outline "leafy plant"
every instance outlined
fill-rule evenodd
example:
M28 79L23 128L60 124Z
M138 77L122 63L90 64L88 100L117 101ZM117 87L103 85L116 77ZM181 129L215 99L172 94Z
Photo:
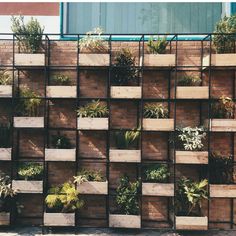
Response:
M149 37L151 38L149 39L147 45L148 47L148 51L153 54L164 54L166 52L166 48L168 44L168 42L166 38L167 37L159 37L155 39L153 37Z
M35 163L25 162L20 164L18 170L18 174L20 179L29 180L40 180L42 179L43 171L43 165L39 163Z
M161 104L153 103L149 103L144 105L143 117L146 118L167 118L168 116L168 109L167 109Z
M210 155L209 161L210 165L209 164L210 172L209 170L210 176L210 182L214 184L225 184L232 183L233 179L233 160L232 155L222 155L221 153L217 152L212 152Z
M200 77L192 75L184 75L178 82L178 86L198 86L200 85L202 80L201 79Z
M107 117L109 112L107 106L102 104L99 100L95 101L94 99L93 101L84 106L80 107L79 108L77 111L77 115L80 117L85 117L98 118Z
M224 96L221 96L218 102L212 104L212 117L215 118L233 118L234 114L234 107L235 105L232 99L228 97Z
M72 84L71 83L71 78L68 76L61 74L57 74L59 75L52 76L52 78L50 78L50 81L52 85L60 85L64 86Z
M115 58L115 62L114 67L112 71L112 80L113 84L122 86L126 86L130 84L130 83L137 82L138 72L135 66L135 59L132 55L131 51L128 49L122 49L122 51L117 54Z
M106 180L106 178L102 175L101 171L94 171L82 169L81 171L77 173L77 176L74 176L74 183L76 183L80 184L84 182L93 181L102 182Z
M6 148L10 147L10 145L11 139L10 141L11 133L10 124L8 123L7 125L3 124L0 124L0 147L2 148Z
M207 199L208 199L206 186L207 187L208 183L207 179L204 179L199 182L195 182L190 179L185 178L181 178L178 182L177 186L176 197L176 205L177 215L182 215L186 216L193 215L191 216L199 215L200 212L202 207L202 200Z
M60 186L49 188L49 193L46 198L45 201L48 211L52 212L56 212L69 213L73 212L77 209L83 207L84 203L84 201L79 198L79 193L75 188L74 184L70 182L67 182Z
M65 136L64 135L60 135L59 133L56 135L52 135L52 144L53 148L60 149L69 149L71 148L71 144L69 139Z
M132 215L136 215L139 213L139 209L138 194L140 186L140 182L138 181L132 183L131 181L130 183L129 177L125 175L121 178L120 179L120 183L117 189L116 190L116 203L118 204L119 210L121 214Z
M12 76L9 72L8 70L2 70L4 71L0 71L0 85L10 85L12 84L12 80L13 80Z
M18 45L21 51L24 52L34 53L38 52L40 48L42 45L42 37L44 29L40 24L36 18L31 17L30 21L26 24L25 24L23 16L15 17L17 16L12 16L11 20L12 22L12 26L11 28L13 32L16 36L18 40Z
M145 176L145 180L148 182L161 183L167 182L168 179L170 175L170 173L168 169L167 165L161 164L157 164L155 165L151 165L146 168L144 172Z

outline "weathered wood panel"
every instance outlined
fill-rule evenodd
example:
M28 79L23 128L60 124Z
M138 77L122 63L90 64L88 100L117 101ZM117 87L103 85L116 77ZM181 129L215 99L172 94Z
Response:
M86 53L80 53L79 56L79 65L84 66L109 66L110 64L110 55L108 54L104 54Z
M140 86L111 86L111 97L114 98L129 98L131 99L138 98L136 99L141 98L142 91L142 87Z
M142 183L142 195L147 196L171 196L169 197L174 196L174 184L172 183Z
M81 184L77 184L77 190L78 190L80 194L99 194L104 195L108 194L108 183L107 181L105 182L89 181L88 182L84 182Z
M6 212L1 212L0 215L0 225L2 226L6 225L4 226L9 225L10 225L10 213Z
M45 149L45 160L48 161L75 161L76 159L76 149Z
M175 66L175 54L144 54L144 66L157 67L168 67Z
M22 53L15 53L15 65L18 66L44 66L45 64L45 54L38 54Z
M73 213L44 213L44 225L47 226L74 226L75 224L75 214Z
M83 130L108 130L108 118L82 118L78 117L78 129Z
M139 150L128 150L114 149L110 149L109 152L110 162L141 162L141 151Z
M0 85L0 97L7 97L5 98L9 97L12 97L12 86L10 85Z
M12 148L0 148L0 160L11 160L11 156Z
M183 164L208 164L208 152L206 151L176 151L176 163Z
M211 57L211 65L213 66L217 66L221 67L226 66L236 66L236 54L234 53L226 53L224 54L212 54ZM203 58L203 65L204 67L208 67L210 64L210 56L208 55Z
M14 127L19 128L44 128L44 117L14 117Z
M208 217L195 217L181 216L177 216L175 217L176 221L176 229L179 230L207 230L208 228Z
M207 86L177 86L176 91L176 98L179 99L208 99L209 97L209 87Z
M18 190L19 190L20 193L42 193L43 191L43 181L33 181L17 180L13 180L12 183L12 188Z
M52 98L76 98L77 96L77 90L76 86L47 86L46 91L47 97Z
M110 214L109 217L109 227L118 228L141 228L141 219L140 215L126 215Z
M231 185L226 185L218 184L220 185L212 184L210 186L210 197L221 198L236 198L236 185L230 184Z
M173 131L174 129L174 119L150 119L145 118L144 120L143 118L143 129L149 131Z

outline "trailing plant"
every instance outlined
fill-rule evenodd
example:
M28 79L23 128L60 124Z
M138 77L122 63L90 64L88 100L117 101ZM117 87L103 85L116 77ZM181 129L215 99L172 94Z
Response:
M177 186L176 195L176 199L175 206L176 204L177 215L191 216L195 216L201 214L202 202L204 199L208 199L207 192L207 187L208 183L207 179L204 179L199 182L194 182L193 180L185 178L182 178L178 181Z
M232 16L223 18L216 24L214 33L216 33L217 34L213 36L213 45L214 45L217 52L218 53L232 53L234 50L235 39L236 27L236 15L232 15Z
M135 59L132 55L131 51L128 49L122 49L121 52L118 53L115 58L115 62L114 67L112 71L112 80L113 84L122 86L126 86L138 81L138 72L135 66Z
M74 183L76 183L80 184L84 182L92 181L101 182L105 181L106 179L101 172L102 171L98 171L90 170L83 169L77 173L77 176L74 176Z
M79 193L75 188L74 184L70 182L67 182L62 185L50 188L47 196L45 200L45 201L48 211L52 212L56 212L69 213L76 211L75 210L80 208L84 206L84 201L79 198Z
M4 71L0 71L0 85L12 85L12 80L13 80L12 76L9 72L8 70L2 70Z
M60 135L59 131L57 135L52 135L52 141L51 141L53 148L60 149L69 149L71 148L71 144L69 139L64 135Z
M210 176L210 183L215 184L228 184L233 182L233 171L234 173L233 166L233 160L232 155L222 155L221 153L217 152L212 152L210 155L209 162L210 166L209 164L210 172L209 170Z
M11 137L10 123L6 124L8 125L2 124L0 124L0 147L3 148L7 148L11 146L11 141L10 137Z
M168 118L168 109L163 106L163 104L152 103L148 103L144 105L143 117L146 118Z
M77 115L80 117L85 117L98 118L107 117L109 112L107 106L103 104L98 100L97 101L93 100L93 101L89 103L84 106L79 107L79 109L77 111Z
M71 83L71 78L68 76L62 74L59 74L52 76L50 79L51 84L54 85L60 85L64 86L72 84Z
M29 180L41 180L43 176L43 165L39 163L25 162L26 163L21 163L18 168L18 174L20 179Z
M134 182L130 182L129 177L125 175L126 176L121 177L120 179L120 183L117 189L116 190L116 202L119 208L119 212L122 214L131 215L135 215L139 214L139 207L138 194L140 186L140 182L138 181Z
M224 96L221 96L218 102L212 104L212 117L215 118L233 118L234 114L234 107L235 105L232 99L228 97Z
M155 165L151 165L144 169L146 170L144 172L145 176L145 180L148 182L158 183L162 183L167 182L168 178L170 177L170 173L168 169L167 165L161 164L157 164Z
M151 38L149 39L147 44L148 48L148 51L153 54L164 54L166 52L166 48L168 44L168 42L166 38L167 37L159 37L154 39L153 37L149 37Z
M202 81L200 77L192 75L184 75L178 82L178 86L198 86L201 84L201 80Z
M193 128L189 127L185 127L183 128L177 128L177 129L179 132L178 137L178 141L179 141L182 148L184 148L184 150L201 150L203 147L204 146L202 142L206 137L206 133L204 128L202 127L197 127Z
M16 36L18 41L18 45L21 51L24 52L34 53L38 52L40 48L42 45L42 36L44 31L44 27L42 27L36 18L31 17L30 21L29 22L25 24L23 16L15 17L17 16L12 16L11 20L12 24L11 28L13 32Z

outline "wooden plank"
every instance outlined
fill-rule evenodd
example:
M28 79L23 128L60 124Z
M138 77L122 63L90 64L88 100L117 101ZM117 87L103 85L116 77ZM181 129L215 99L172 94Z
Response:
M21 180L13 180L12 183L12 188L17 190L21 193L42 193L43 191L43 181L35 181L29 180L31 181Z
M206 151L176 151L176 163L185 164L208 164L208 152Z
M141 219L140 215L124 215L114 214L110 214L109 217L109 227L116 228L141 228Z
M234 184L225 185L219 184L220 185L216 184L211 184L210 187L210 197L221 198L236 198L236 185Z
M234 53L227 53L223 54L212 54L211 57L211 65L214 66L236 66L236 54ZM204 67L208 67L210 63L210 56L208 55L203 58L203 65Z
M77 96L77 90L76 86L47 86L46 91L47 97L52 98L76 98Z
M140 86L111 86L111 97L114 98L138 98L136 99L141 98L142 91L142 87Z
M9 225L10 225L10 213L8 212L0 212L0 225L2 226L6 225L4 226Z
M80 53L79 56L79 65L82 66L109 66L110 64L110 56L109 54L105 54L87 53Z
M6 97L12 97L12 85L0 85L0 96L1 98Z
M81 184L77 184L77 190L78 190L80 194L90 194L107 195L108 193L108 183L107 181L103 182L91 181L87 181L89 182L84 182Z
M176 229L179 230L207 230L208 228L208 218L207 216L203 217L199 217L183 216L177 216L175 217L176 221Z
M75 161L76 159L76 149L45 149L45 161Z
M157 67L170 67L175 66L175 54L144 54L144 66Z
M14 127L19 128L44 128L44 117L14 117Z
M78 117L78 129L83 130L108 130L108 118L82 118Z
M11 156L12 148L0 148L0 160L11 160Z
M132 162L137 163L141 162L141 151L139 150L130 150L114 149L110 149L109 152L110 162Z
M156 119L144 118L143 121L143 129L149 131L173 131L174 129L174 119Z
M45 54L38 54L22 53L15 53L15 65L18 66L44 66L45 64Z
M174 184L172 183L142 183L142 195L151 196L165 196L169 197L174 196Z
M209 87L207 86L177 86L176 91L176 98L179 99L208 99L209 97Z
M210 122L211 131L222 132L236 132L236 119L211 119Z
M73 213L44 213L44 225L47 226L74 226L75 224L75 214Z

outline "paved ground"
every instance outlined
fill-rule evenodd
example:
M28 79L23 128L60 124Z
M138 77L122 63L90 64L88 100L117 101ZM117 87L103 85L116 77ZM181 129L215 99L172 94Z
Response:
M177 233L164 231L144 230L140 231L128 230L122 230L100 229L82 229L77 232L77 235L84 236L111 236L109 235L118 236L125 236L123 235L132 236L236 236L236 231L220 231L200 232L188 232L180 233L182 232ZM24 228L16 229L10 231L6 230L0 230L0 236L37 236L42 235L41 233L41 229L36 227L32 227L28 228ZM54 236L65 236L74 235L73 231L69 232L53 233L53 235ZM52 235L52 234L48 234L48 235Z

